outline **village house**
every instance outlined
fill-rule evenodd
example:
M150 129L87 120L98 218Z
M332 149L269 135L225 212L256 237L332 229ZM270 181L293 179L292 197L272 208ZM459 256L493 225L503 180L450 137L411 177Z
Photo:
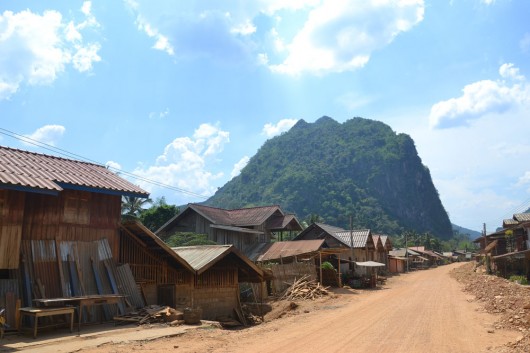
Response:
M184 305L200 308L203 319L216 320L222 317L234 317L234 310L237 314L235 318L242 317L239 283L261 283L263 279L263 272L233 245L204 245L198 246L176 247L172 249L177 255L185 260L195 271L194 278L188 288L178 288L179 295L188 297Z
M242 251L248 247L258 243L268 243L278 234L282 232L296 232L301 231L302 227L294 215L284 213L279 206L266 206L236 209L231 210L190 203L183 211L171 219L155 232L160 238L165 239L178 232L190 232L207 235L208 239L221 245L232 244Z
M389 251L391 251L393 247L392 243L390 239L387 235L373 235L374 244L377 244L376 249L375 258L374 260L378 262L383 263L388 266L388 259Z
M482 236L474 240L474 243L479 244L480 248L480 257L489 257L491 261L491 271L498 271L502 276L507 277L511 275L520 275L525 276L530 280L530 242L529 238L530 230L530 213L514 214L512 218L503 220L503 224L501 229L493 233Z
M234 312L239 281L261 282L261 271L232 247L224 248L204 266L197 267L194 261L186 261L138 221L121 222L121 196L147 198L147 192L114 174L102 165L4 147L0 147L0 306L6 308L6 319L11 328L16 328L20 314L34 316L36 324L40 315L52 315L56 309L57 313L74 315L74 308L79 327L86 322L97 322L111 319L147 305L192 306L197 303L205 305L204 313L208 318L217 315L218 309L213 310L201 298L205 290L210 290L209 300L224 304L220 306L225 314ZM227 287L232 292L229 299L226 294Z
M101 165L41 154L0 146L0 305L5 306L9 323L14 327L17 305L31 307L36 299L78 296L88 294L117 294L107 277L107 273L117 274L115 259L119 259L120 239L119 225L121 214L121 197L126 195L143 198L148 196L147 192L118 176ZM101 282L95 280L95 272L100 274Z
M373 238L370 230L354 230L350 231L337 227L321 223L313 223L294 238L293 241L303 240L324 239L327 246L331 248L345 248L350 250L337 255L337 260L335 264L341 273L347 273L353 270L359 275L366 275L366 267L354 266L355 262L360 262L375 261L375 252L376 250ZM341 267L341 263L347 264Z

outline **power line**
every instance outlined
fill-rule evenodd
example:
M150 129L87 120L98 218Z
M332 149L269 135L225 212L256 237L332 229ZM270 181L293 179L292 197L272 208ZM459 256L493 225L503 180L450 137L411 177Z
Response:
M38 147L69 158L73 158L74 157L79 160L106 167L106 168L114 171L118 174L122 174L143 181L147 183L178 192L203 199L207 199L207 197L203 195L171 185L160 182L137 175L133 173L109 166L94 160L49 144L14 132L0 127L0 134L16 139L25 143L33 145Z

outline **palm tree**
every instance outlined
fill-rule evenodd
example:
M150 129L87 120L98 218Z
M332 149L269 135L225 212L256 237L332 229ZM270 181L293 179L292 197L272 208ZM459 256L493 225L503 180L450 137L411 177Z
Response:
M133 196L123 196L122 201L122 215L138 217L146 204L152 203L152 200L149 198L141 198Z

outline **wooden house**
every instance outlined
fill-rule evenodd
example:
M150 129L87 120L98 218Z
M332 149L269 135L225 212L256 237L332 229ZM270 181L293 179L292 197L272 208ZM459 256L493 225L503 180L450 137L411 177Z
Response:
M530 213L521 213L519 214L514 214L512 218L503 220L502 229L493 233L478 238L473 241L478 245L479 243L481 256L489 256L491 259L491 270L499 272L503 276L508 277L511 275L522 275L530 279Z
M178 256L186 261L194 270L193 281L187 285L176 286L180 296L186 298L187 303L179 303L195 308L200 308L204 319L216 320L221 317L229 316L236 318L241 314L239 284L243 282L250 283L261 283L263 279L263 272L251 261L236 248L232 245L204 245L200 246L176 247L172 249ZM234 316L234 312L239 313Z
M373 235L373 239L375 247L374 260L375 261L388 265L387 256L388 258L388 253L389 249L386 247L388 246L387 241L388 237L387 236L377 235Z
M246 208L230 210L195 204L189 204L183 211L171 219L155 232L160 238L165 239L178 232L190 232L207 235L208 239L222 245L232 244L243 251L248 247L257 243L269 243L275 234L282 232L290 232L303 230L301 226L294 215L284 213L279 206L269 206Z
M344 273L351 272L354 262L375 261L375 246L371 231L367 229L363 230L354 230L350 231L337 227L321 223L313 223L294 238L293 241L301 240L324 239L327 247L334 248L346 248L350 250L342 253L338 256L339 262L351 264L348 266L340 266L341 272ZM355 272L360 275L364 274L365 269L361 267L355 267Z
M31 306L34 298L64 297L99 291L94 281L83 282L83 278L93 277L93 270L106 271L103 261L119 258L120 238L121 197L125 195L144 198L148 196L147 192L118 176L101 165L36 153L0 146L0 299L10 313L20 298L23 305ZM100 283L99 290L110 290L108 282Z

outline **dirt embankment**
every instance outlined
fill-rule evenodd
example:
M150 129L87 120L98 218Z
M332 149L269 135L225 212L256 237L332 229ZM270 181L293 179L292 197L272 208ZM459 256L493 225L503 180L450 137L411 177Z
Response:
M487 275L483 267L476 267L474 263L466 263L465 265L456 268L451 271L451 275L464 285L464 291L470 293L475 297L469 301L479 303L481 311L499 315L497 320L494 324L494 329L511 329L521 332L522 338L511 342L502 347L497 348L495 352L504 353L526 353L530 352L530 286L522 286L499 277L491 275Z

